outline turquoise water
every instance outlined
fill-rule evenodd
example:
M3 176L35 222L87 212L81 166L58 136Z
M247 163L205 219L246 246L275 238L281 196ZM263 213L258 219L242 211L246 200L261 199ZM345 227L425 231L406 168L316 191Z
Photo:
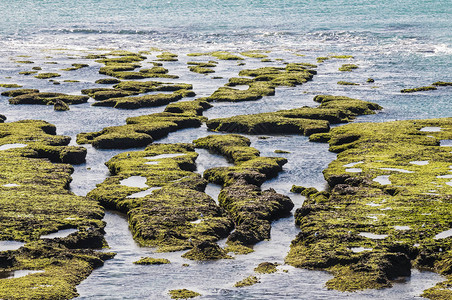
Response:
M320 93L343 95L376 102L384 107L383 111L375 115L359 117L356 122L372 121L377 122L401 119L452 117L452 88L443 88L425 93L401 94L400 89L426 85L439 81L452 81L452 6L450 1L372 1L368 0L284 1L247 1L101 0L2 0L0 7L0 83L21 83L27 88L78 94L81 89L95 87L94 81L99 78L98 66L87 60L92 66L69 74L64 73L62 79L78 79L80 83L55 85L17 74L27 68L14 63L18 55L29 55L34 62L52 72L68 66L87 51L103 48L137 51L156 47L180 54L180 62L164 64L172 73L181 76L180 82L193 83L197 96L207 96L239 71L236 62L220 62L216 74L226 78L215 81L188 71L185 64L191 58L183 55L192 52L218 50L241 51L255 49L270 50L272 58L315 63L316 57L332 54L352 54L359 69L347 74L336 71L343 61L333 61L320 65L313 81L296 88L278 88L275 97L267 97L259 101L242 103L218 103L204 115L211 118L292 108L304 105L314 106L313 95ZM187 261L180 257L181 253L157 254L151 249L141 248L134 244L123 216L108 212L105 220L107 224L107 241L118 256L98 269L78 287L81 299L167 299L168 289L188 288L202 293L206 299L414 299L425 289L440 281L441 277L431 273L414 271L411 279L390 289L352 293L343 293L327 290L323 284L332 277L327 273L283 267L289 271L261 277L261 284L242 289L232 288L235 282L252 274L254 266L263 261L276 261L282 264L291 242L298 232L292 216L273 223L272 239L258 244L253 254L215 263L192 263L188 269L180 266ZM267 140L252 139L252 146L258 148L263 155L274 156L274 150L281 149L292 153L284 155L289 161L281 175L263 186L291 196L298 208L304 200L288 192L292 183L324 189L325 183L321 172L336 156L327 151L327 145L309 143L305 136L275 136ZM72 106L69 112L54 112L51 107L25 105L19 106L8 105L6 97L0 96L0 111L11 121L30 118L47 120L57 126L58 133L71 136L74 144L76 133L100 130L107 126L122 125L127 117L163 111L163 107L124 111L101 107L92 108L87 104ZM88 146L87 164L76 166L71 189L77 194L84 195L108 175L104 162L121 151L97 150ZM204 126L171 134L161 142L190 142L194 139L209 134ZM174 264L153 268L137 266L131 263L144 255L169 258ZM354 87L336 85L337 81L365 82L368 77L375 78L375 89L365 85ZM217 159L204 154L198 160L200 171ZM263 63L246 61L248 68L261 67ZM44 65L48 55L59 65ZM293 53L307 55L298 58ZM210 187L211 192L219 189Z

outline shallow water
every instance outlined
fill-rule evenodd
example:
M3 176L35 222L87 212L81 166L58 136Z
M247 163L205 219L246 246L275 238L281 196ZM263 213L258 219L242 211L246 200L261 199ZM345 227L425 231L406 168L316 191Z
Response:
M11 241L7 240L5 241L0 241L0 251L16 250L25 245L25 243L23 242L15 241Z
M78 232L78 230L73 228L68 228L70 229L66 229L60 230L56 232L45 235L40 236L41 239L47 239L60 238L64 238L72 234L73 233Z
M98 87L93 81L106 77L98 74L98 63L80 58L98 47L136 51L157 47L180 54L179 62L163 64L171 74L178 74L181 79L161 81L192 83L198 97L208 96L238 73L237 61L220 61L213 74L206 76L188 72L186 61L206 61L211 57L186 57L185 53L218 50L240 51L258 49L269 50L270 63L263 63L258 59L247 59L246 68L282 65L274 59L281 58L288 62L303 62L316 63L316 57L332 54L351 54L360 68L352 72L337 72L344 60L332 60L318 66L318 74L312 81L299 87L276 88L276 96L243 103L217 103L203 115L213 118L318 105L311 99L318 94L344 95L376 102L384 107L383 111L373 115L358 117L354 122L378 122L407 119L451 117L450 101L451 89L443 86L434 91L401 95L400 89L427 85L439 80L452 82L452 25L450 21L452 10L449 1L384 0L379 2L334 0L313 2L293 1L197 1L137 0L125 2L116 0L56 1L11 0L0 2L0 11L4 12L0 21L0 83L20 83L26 88L80 94L81 89ZM325 289L324 284L332 276L328 273L296 269L286 266L278 267L290 271L261 276L261 284L241 289L233 288L234 283L252 274L253 268L263 261L276 261L282 263L291 242L298 232L292 215L274 222L271 240L257 244L254 253L231 260L209 263L189 263L191 267L180 267L187 261L179 257L181 253L155 254L152 249L138 247L133 241L124 216L107 212L107 241L118 255L96 271L77 288L83 299L166 299L168 289L187 288L203 293L202 299L298 299L301 295L307 299L414 299L425 289L433 285L442 278L434 273L414 271L407 283L398 283L391 289L353 293L342 293ZM289 192L292 184L326 189L322 172L335 157L326 144L309 143L307 137L287 135L276 135L264 140L251 135L252 146L260 150L263 156L278 156L287 158L288 162L278 177L264 183L262 188L273 188L278 192L289 195L299 208L303 202L303 197ZM163 107L134 110L119 110L103 107L90 107L90 103L71 106L71 111L55 112L51 106L9 105L6 97L0 96L0 112L11 121L26 119L43 119L56 125L58 134L70 135L74 146L76 133L97 131L107 126L123 125L126 118L163 111ZM75 166L71 190L79 195L85 195L110 174L104 162L124 150L99 150L84 144L88 151L86 164ZM204 127L174 132L157 142L188 142L211 133ZM17 73L30 70L32 66L43 66L43 71L62 73L60 86ZM197 160L199 174L209 167L230 165L224 158L197 150L200 155ZM174 264L159 266L138 266L131 263L141 256L168 257ZM90 67L71 72L59 71L75 62L74 57L78 62L89 63ZM205 191L216 200L221 187L209 184ZM358 82L360 86L337 86L339 80ZM15 60L34 60L31 66L17 64ZM452 146L451 141L443 140L441 146ZM68 79L78 79L79 83L63 83ZM376 80L371 84L364 83L370 76ZM274 154L277 148L291 153ZM18 55L31 55L20 59ZM44 64L51 61L59 64ZM212 79L216 75L224 78Z

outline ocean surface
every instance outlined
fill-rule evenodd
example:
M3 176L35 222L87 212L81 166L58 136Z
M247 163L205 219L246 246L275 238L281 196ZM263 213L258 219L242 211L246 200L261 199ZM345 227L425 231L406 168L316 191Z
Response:
M317 105L311 99L317 94L344 95L378 103L384 107L383 112L357 118L354 122L378 122L406 119L452 117L452 88L448 87L432 91L409 94L400 93L401 89L428 85L437 81L452 81L452 3L446 0L416 1L412 0L382 1L359 0L289 1L273 0L249 1L101 0L0 0L0 83L18 83L28 88L77 94L84 88L96 87L94 81L105 76L97 74L100 65L81 58L88 53L100 53L115 49L138 51L161 49L179 54L179 61L163 65L181 78L171 82L192 83L198 96L208 96L240 70L236 62L221 61L214 74L225 79L215 79L187 71L188 53L221 50L236 52L255 50L270 51L269 57L286 61L316 63L316 57L334 54L355 56L351 61L360 67L352 72L338 72L338 67L350 61L333 60L320 64L314 80L296 88L277 87L276 96L245 103L217 103L203 115L212 118ZM261 276L259 284L241 289L232 287L235 282L253 274L253 270L260 262L269 261L283 264L291 242L298 232L292 216L273 222L272 239L257 244L254 253L219 262L196 263L183 259L180 252L165 254L137 246L132 239L125 216L108 211L105 218L108 243L117 256L98 269L77 288L81 299L169 299L168 290L185 288L202 293L202 299L416 299L426 289L441 281L441 275L413 270L413 276L389 289L347 293L327 290L324 283L332 277L329 273L296 269L282 264L278 273ZM293 184L326 188L322 172L335 157L325 144L309 143L306 137L278 135L265 140L250 135L252 146L258 148L264 156L284 155L289 161L280 176L264 184L263 188L272 188L291 197L296 208L302 206L303 198L288 191ZM56 125L58 134L70 135L74 144L77 133L100 130L105 127L124 124L127 117L163 111L164 107L135 110L120 110L103 107L91 107L90 103L72 106L68 112L54 112L52 107L27 105L9 105L6 97L0 96L0 113L7 116L7 121L26 119L43 119ZM70 189L79 195L85 195L109 175L104 163L121 150L97 150L88 146L87 163L76 167ZM62 74L61 85L17 74L37 65L50 72L68 67L75 62L89 63L90 67ZM210 134L205 127L174 132L158 142L186 142ZM199 150L198 171L214 166L228 164L220 157ZM138 266L131 263L145 255L169 258L173 264L161 266ZM274 65L254 59L247 59L247 68ZM218 186L208 185L208 193L215 198L220 190ZM339 80L358 82L360 86L337 86ZM17 60L33 60L33 66L15 63ZM288 154L274 154L275 149L290 151ZM365 84L369 76L376 81L372 84ZM64 80L79 80L79 83L65 83ZM152 52L150 61L160 52ZM44 64L50 60L58 64ZM188 262L191 267L181 267Z

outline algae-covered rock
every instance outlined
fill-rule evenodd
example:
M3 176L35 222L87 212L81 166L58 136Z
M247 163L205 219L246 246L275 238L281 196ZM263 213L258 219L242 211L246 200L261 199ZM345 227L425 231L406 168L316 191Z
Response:
M57 73L39 73L38 75L34 76L35 78L42 79L47 79L51 78L60 77L61 75Z
M343 123L351 120L358 115L365 114L373 114L375 110L381 109L380 106L374 103L341 96L318 95L313 100L321 103L319 107L314 108L310 107L304 107L295 109L266 113L246 115L240 115L228 118L212 119L207 121L207 127L212 130L253 134L288 133L310 135L329 131L329 124Z
M22 86L23 85L13 84L1 84L0 82L0 87L5 88L21 88Z
M105 245L102 219L104 212L97 202L89 198L77 196L68 190L73 169L69 164L52 164L49 160L64 161L63 157L77 147L68 147L69 138L55 135L56 127L46 122L34 120L0 124L2 150L0 152L0 240L13 240L26 242L25 246L13 251L3 252L0 256L1 271L30 270L41 270L42 272L18 278L0 280L0 299L69 299L77 296L76 286L91 273L93 269L102 265L105 260L112 257L111 253L98 252L91 249L100 248ZM77 228L76 232L67 237L39 240L42 235L68 228Z
M161 259L149 257L145 257L140 259L139 260L134 262L134 264L143 265L157 265L166 264L170 264L170 261L167 259Z
M259 186L266 180L277 175L288 160L281 158L259 157L259 153L256 149L249 147L250 142L247 138L237 135L215 135L195 140L194 143L197 147L204 148L217 152L233 161L236 165L232 167L221 167L208 169L204 173L204 177L209 181L223 186L218 199L220 206L227 210L235 222L235 231L229 235L227 244L249 246L270 238L271 221L287 215L294 206L289 197L277 193L272 189L262 191Z
M183 90L179 90L169 94L165 94L161 93L134 97L125 97L128 93L117 92L120 98L113 96L109 98L92 104L94 106L105 106L112 107L120 109L138 109L144 107L152 107L166 105L173 102L180 100L185 97L192 97L196 95L193 91Z
M260 282L256 276L251 275L251 276L248 277L234 284L235 287L240 287L251 286L255 284Z
M46 105L50 105L55 104L58 100L70 105L86 103L90 97L85 96L73 95L69 95L61 93L43 92L37 92L35 93L27 93L19 95L9 99L9 104L31 104Z
M169 293L172 299L185 299L194 298L202 295L199 293L185 289L179 289L177 290L170 290Z
M26 94L39 93L39 90L35 89L18 89L14 90L11 90L2 92L1 95L9 97L14 97Z
M327 282L327 287L345 291L387 287L392 286L392 281L401 276L409 276L412 266L437 272L448 276L451 264L449 253L452 243L446 232L450 230L452 183L449 175L452 156L449 147L440 147L440 140L452 140L452 118L439 119L399 121L395 122L350 124L335 128L329 134L330 150L338 153L337 159L323 172L331 189L327 192L310 191L302 207L295 212L296 223L300 226L300 233L292 243L286 262L297 267L328 270L335 277ZM450 296L450 292L444 293L444 282L426 291L425 295L434 299L441 294Z
M214 242L227 236L233 228L233 224L223 209L217 206L212 198L203 192L207 183L198 173L191 172L196 169L195 160L197 156L191 144L154 144L149 146L143 151L139 151L119 154L106 163L112 175L108 178L95 189L89 193L89 197L97 200L105 206L128 213L130 226L135 240L145 246L158 247L159 251L173 251L190 249L199 244L206 245L202 242ZM123 181L130 178L144 180L145 186L126 185Z
M64 102L60 100L56 100L54 104L54 110L57 111L65 111L70 110L69 105Z
M123 149L146 146L155 140L164 137L169 133L183 128L196 127L201 126L201 121L198 116L194 116L182 114L163 112L165 113L159 113L137 117L131 117L126 120L127 125L109 127L97 132L81 133L77 135L77 143L82 144L91 144L97 148L110 149L114 148Z
M99 79L94 82L97 84L117 84L121 82L119 79L113 78L102 78L104 79Z
M351 72L353 70L358 68L358 66L354 64L343 64L339 69L339 71Z
M402 88L401 93L411 93L423 91L437 90L437 87L435 86L425 86L421 87L413 88L403 89Z
M233 257L227 255L226 251L222 249L214 242L205 241L195 245L192 249L183 255L182 257L192 260L198 260L202 261L207 260L230 259Z
M256 273L265 274L269 274L277 272L277 268L278 264L277 263L263 262L264 263L260 263L254 270Z

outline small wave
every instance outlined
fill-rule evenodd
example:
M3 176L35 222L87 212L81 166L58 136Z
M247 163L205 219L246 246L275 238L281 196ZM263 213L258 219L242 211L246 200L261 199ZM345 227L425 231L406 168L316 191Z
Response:
M125 29L119 30L109 30L95 29L82 28L78 29L65 29L51 30L47 30L43 31L43 33L76 34L109 34L130 35L150 35L159 33L158 31L152 30L123 30Z
M442 54L451 55L452 53L452 47L449 46L444 44L439 44L441 45L434 45L433 48L434 48L433 51L435 54Z

